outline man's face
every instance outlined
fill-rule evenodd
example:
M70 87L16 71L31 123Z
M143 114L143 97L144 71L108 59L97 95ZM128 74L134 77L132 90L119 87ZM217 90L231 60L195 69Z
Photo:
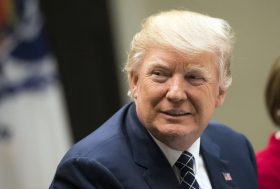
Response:
M216 64L217 58L216 54L205 53L196 55L191 57L187 57L181 54L171 51L159 49L150 50L137 70L131 74L130 86L136 105L136 112L141 122L152 135L162 142L175 149L180 150L185 150L199 137L207 126L214 110L217 106L221 105L224 99L225 93L219 89L218 69Z

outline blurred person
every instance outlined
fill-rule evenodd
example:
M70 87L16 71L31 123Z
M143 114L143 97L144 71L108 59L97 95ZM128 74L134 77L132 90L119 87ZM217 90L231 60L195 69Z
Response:
M97 130L73 146L59 164L50 188L55 189L64 189L79 188L94 189L98 188L115 189L127 188L132 189L158 188L163 189L179 188L206 189L227 189L231 188L248 189L257 189L257 176L255 158L251 145L244 136L221 124L210 121L212 115L215 109L223 104L227 90L232 80L230 68L230 62L233 40L233 33L228 23L224 20L193 12L182 10L171 10L152 15L145 20L139 33L134 36L125 69L127 73L132 101L123 107Z
M270 135L270 138L267 146L263 149L257 153L258 178L259 185L260 189L280 189L280 175L278 171L280 170L280 133L279 129L280 125L280 56L273 65L266 85L265 96L265 100L267 109L270 117L275 125L279 130Z

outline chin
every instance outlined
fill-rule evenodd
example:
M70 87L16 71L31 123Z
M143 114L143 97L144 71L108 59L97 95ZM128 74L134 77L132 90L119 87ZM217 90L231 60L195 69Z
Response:
M173 140L177 138L180 139L184 138L188 138L188 137L193 135L196 136L198 132L198 129L192 127L188 127L181 125L169 125L165 126L162 126L154 130L154 132L151 132L158 136L162 136L159 138L172 138Z
M167 134L168 135L181 137L183 136L187 136L193 134L198 131L198 128L193 125L189 125L185 124L187 125L179 124L166 124L168 125L164 125L160 128L159 128L162 132Z
M175 150L182 151L187 150L197 139L194 134L189 136L174 136L164 137L161 141L165 144L171 148Z
M172 148L176 150L180 150L182 151L188 149L199 136L199 130L197 127L191 126L187 127L184 125L174 125L170 126L166 127L160 127L151 132L154 136L167 145Z

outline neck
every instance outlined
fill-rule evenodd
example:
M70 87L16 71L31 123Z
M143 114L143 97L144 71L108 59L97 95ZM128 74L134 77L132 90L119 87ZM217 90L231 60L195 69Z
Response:
M280 131L277 131L275 134L275 138L278 140L280 140Z

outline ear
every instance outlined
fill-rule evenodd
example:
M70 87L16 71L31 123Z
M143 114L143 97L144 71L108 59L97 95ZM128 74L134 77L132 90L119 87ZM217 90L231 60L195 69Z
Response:
M221 89L219 89L219 93L218 93L215 106L216 108L221 106L224 102L226 94L226 91L225 91Z
M137 94L138 80L139 76L138 78L138 73L137 73L133 71L130 73L129 81L129 85L131 93L131 98L132 96L135 100L137 98Z

